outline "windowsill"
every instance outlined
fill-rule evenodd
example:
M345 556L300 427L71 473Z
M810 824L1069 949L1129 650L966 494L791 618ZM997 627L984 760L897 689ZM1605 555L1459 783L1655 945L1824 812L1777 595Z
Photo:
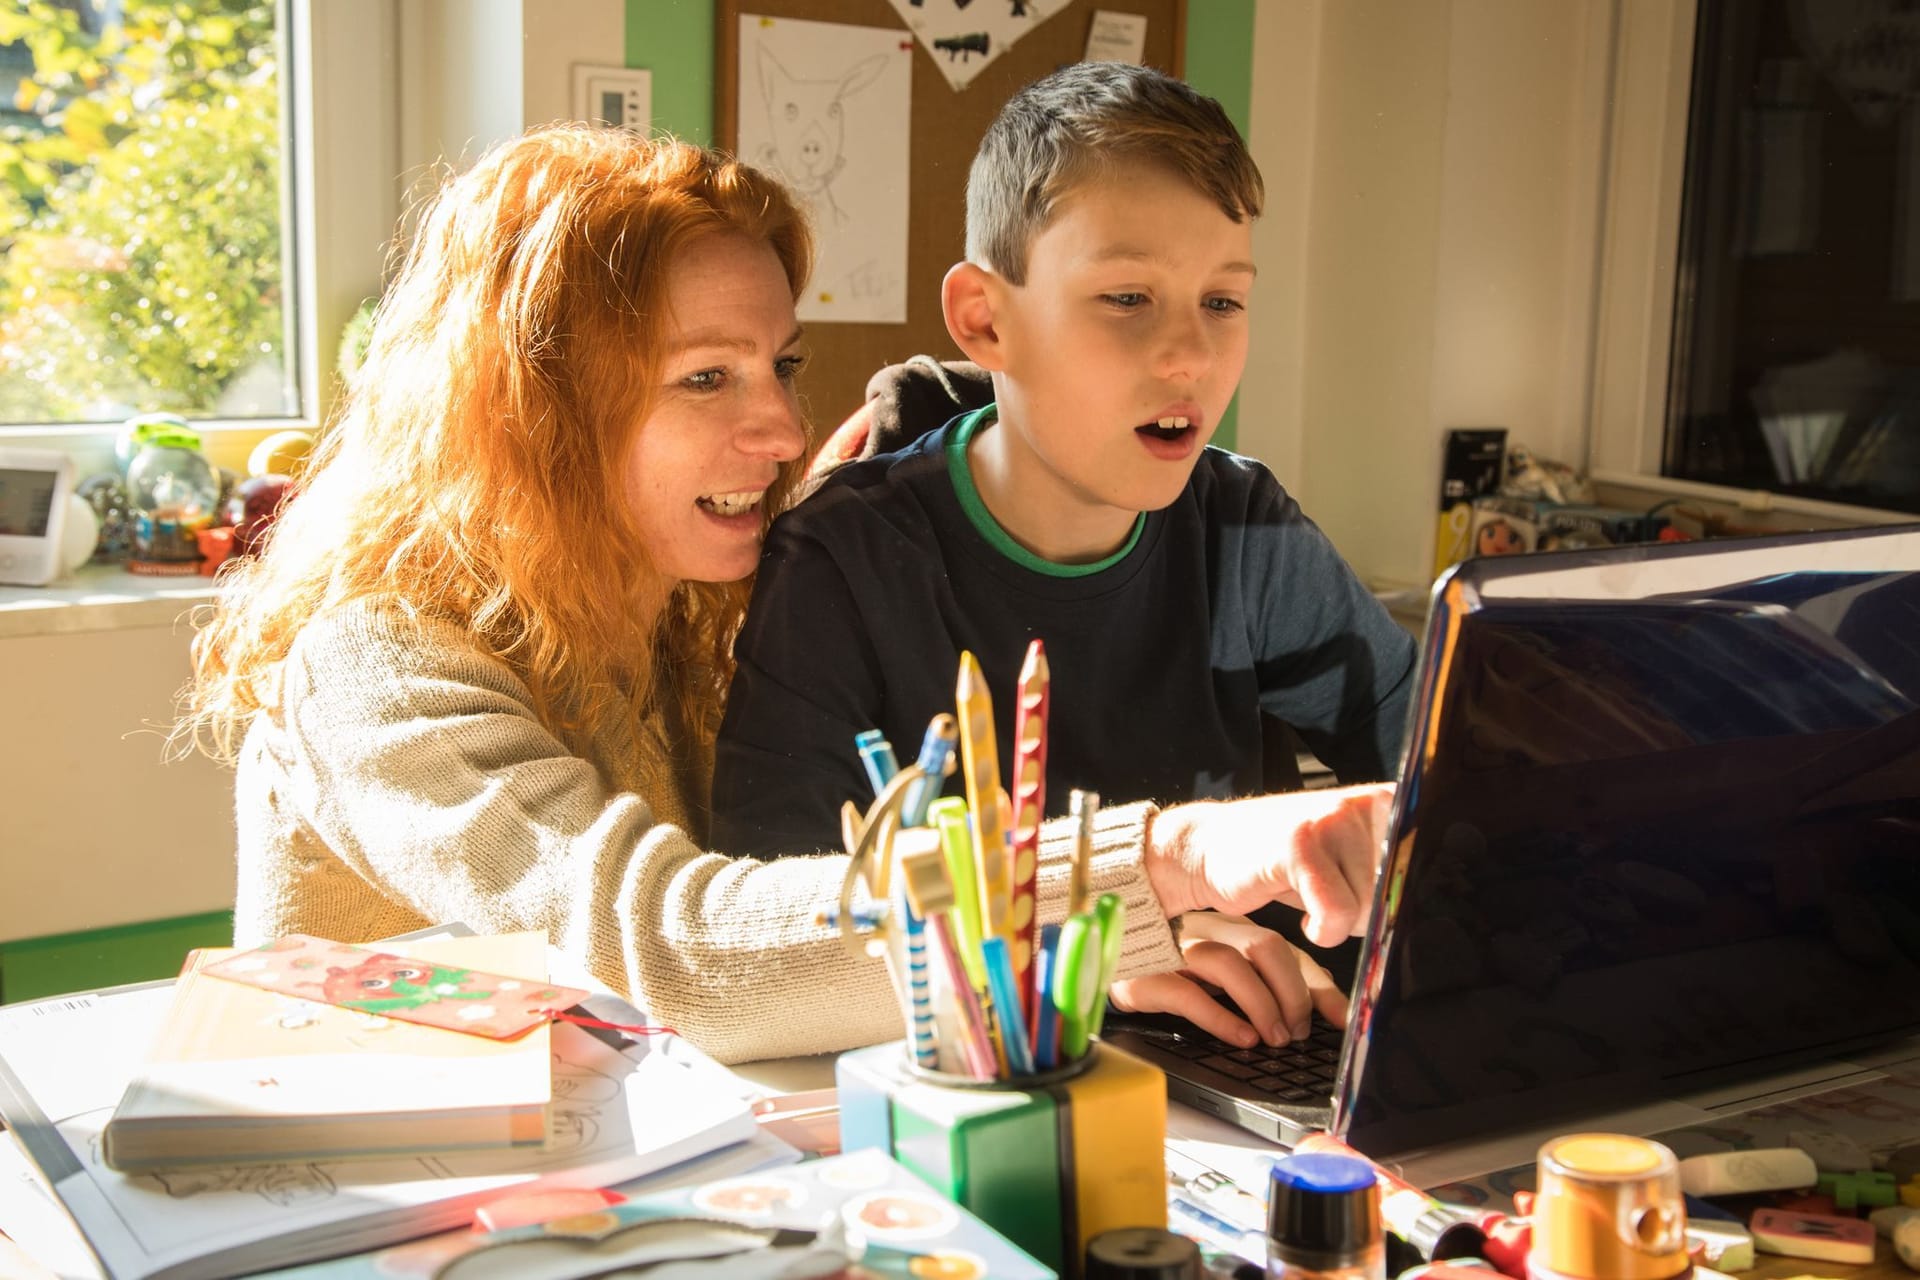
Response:
M162 577L133 574L115 565L87 565L45 587L0 586L0 639L178 625L195 606L211 602L217 592L212 578L202 576Z
M120 430L118 424L79 424L62 426L0 426L0 445L53 449L67 453L75 459L78 479L117 469L113 446ZM283 430L295 429L318 435L313 422L303 418L239 420L195 420L189 425L202 441L201 451L214 466L224 467L244 476L250 451L264 439Z

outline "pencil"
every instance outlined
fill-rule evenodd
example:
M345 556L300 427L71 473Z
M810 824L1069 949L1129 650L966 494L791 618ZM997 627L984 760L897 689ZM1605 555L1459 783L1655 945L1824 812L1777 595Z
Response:
M979 896L975 889L977 877L965 801L958 797L942 797L930 806L929 816L939 833L955 899L952 910L955 941L973 988L983 991L987 982L980 955L979 942L982 935Z
M943 857L935 851L902 858L901 870L908 908L924 919L934 938L955 1002L954 1011L960 1034L960 1056L975 1078L992 1079L995 1073L995 1054L987 1034L983 1012L956 948L950 918L957 897Z
M1039 1006L1032 977L1035 928L1035 879L1044 800L1050 672L1042 641L1035 637L1028 646L1017 684L1012 799L1014 817L1011 850L1012 870L1010 894L1009 949L1015 987L1023 1002L1021 1011L1031 1041L1038 1034Z
M1098 792L1074 789L1069 796L1069 811L1075 820L1076 835L1070 868L1067 914L1080 914L1091 910L1091 865L1093 824L1100 805Z
M972 820L974 854L981 907L981 944L990 937L1009 937L1010 885L1005 817L1003 812L992 704L979 664L971 652L962 650L956 687L961 749L967 802Z

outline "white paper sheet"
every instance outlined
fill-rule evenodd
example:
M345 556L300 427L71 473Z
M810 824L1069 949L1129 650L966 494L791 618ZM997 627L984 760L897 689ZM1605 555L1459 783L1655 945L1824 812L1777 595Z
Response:
M1115 61L1136 64L1142 64L1148 25L1147 16L1096 9L1092 17L1084 57L1086 61Z
M1064 7L1067 0L891 0L896 11L932 57L953 90L964 90L976 75L1030 31Z
M739 19L738 154L781 177L806 202L815 234L817 254L813 280L796 307L801 320L904 323L906 314L907 237L910 154L912 44L902 31L743 14Z

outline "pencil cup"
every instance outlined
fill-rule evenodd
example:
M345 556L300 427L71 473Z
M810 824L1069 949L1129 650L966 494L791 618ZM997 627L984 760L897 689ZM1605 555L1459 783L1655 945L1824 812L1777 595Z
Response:
M1166 1225L1166 1087L1161 1070L1098 1042L1084 1057L1056 1071L990 1082L915 1067L903 1041L842 1053L836 1065L843 1151L877 1147L1063 1276L1079 1276L1088 1240L1108 1229Z

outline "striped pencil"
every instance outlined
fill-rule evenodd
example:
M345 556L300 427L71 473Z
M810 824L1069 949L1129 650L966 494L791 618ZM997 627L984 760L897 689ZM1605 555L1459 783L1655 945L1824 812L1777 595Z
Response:
M1044 800L1050 672L1042 641L1036 637L1027 648L1017 685L1014 751L1012 761L1013 785L1012 879L1010 892L1009 947L1015 985L1023 1002L1021 1012L1031 1044L1038 1033L1039 1006L1032 974L1036 926L1035 881Z
M969 650L961 653L956 693L966 797L973 828L973 845L981 907L981 943L988 938L1010 936L1010 871L991 698L977 660Z
M954 1013L960 1036L959 1053L971 1076L990 1080L996 1075L996 1057L986 1029L985 1016L963 966L953 938L950 915L956 902L955 889L944 859L937 851L908 856L902 859L902 878L908 907L927 922L945 968L948 988L955 1001Z
M931 992L925 918L913 907L911 898L903 886L900 898L906 922L905 933L910 1001L910 1039L915 1062L922 1067L931 1070L939 1067L938 1047L935 1034L935 1020Z

